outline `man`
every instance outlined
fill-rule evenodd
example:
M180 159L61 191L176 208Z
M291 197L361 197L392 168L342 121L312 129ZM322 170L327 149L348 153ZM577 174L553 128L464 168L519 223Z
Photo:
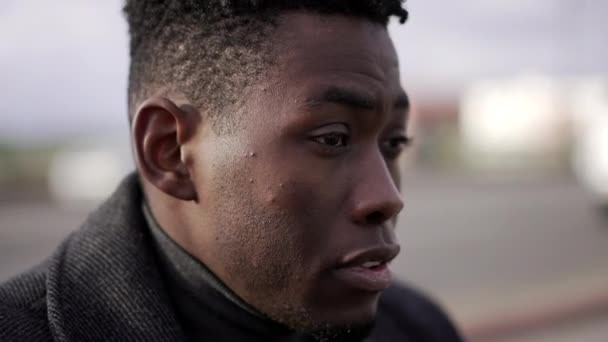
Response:
M128 0L125 7L131 35L131 60L129 98L132 142L138 173L127 178L114 195L43 264L0 287L0 341L459 341L458 334L441 310L416 291L390 282L389 262L400 252L394 233L396 217L403 206L399 191L399 169L397 159L408 139L405 133L409 102L400 84L397 57L385 26L393 14L405 22L407 14L399 0L351 1L276 1Z

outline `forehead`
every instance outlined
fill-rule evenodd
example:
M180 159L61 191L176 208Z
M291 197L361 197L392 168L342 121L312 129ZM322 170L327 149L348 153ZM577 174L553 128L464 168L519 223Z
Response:
M366 19L334 15L330 16L302 13L283 15L279 21L277 45L279 60L283 74L287 77L287 82L315 79L319 81L334 83L337 81L355 83L362 87L381 88L395 92L400 91L398 59L391 40L385 27Z

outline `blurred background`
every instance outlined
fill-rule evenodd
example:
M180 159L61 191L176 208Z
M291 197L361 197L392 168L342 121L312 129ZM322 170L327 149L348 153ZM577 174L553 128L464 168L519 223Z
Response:
M404 27L393 23L389 27L401 58L402 80L414 103L411 131L416 143L403 160L406 207L400 220L399 233L404 249L393 268L398 276L430 292L450 312L470 341L608 341L608 160L608 23L608 1L525 0L408 0L411 19ZM126 87L128 60L126 25L121 15L121 1L61 0L2 0L0 10L0 282L43 259L102 200L133 167L128 142Z

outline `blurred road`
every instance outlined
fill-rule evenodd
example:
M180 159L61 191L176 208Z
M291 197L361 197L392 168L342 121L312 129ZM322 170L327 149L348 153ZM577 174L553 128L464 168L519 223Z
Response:
M542 310L580 297L593 302L593 294L608 293L608 222L599 215L587 194L566 176L540 176L492 178L436 174L419 170L409 170L402 181L406 205L398 229L403 252L393 266L396 275L415 284L433 294L473 336L484 336L484 324L492 324L492 319L539 311L540 318L548 314ZM77 227L86 215L86 210L65 210L44 202L26 201L14 202L0 201L0 281L5 279L48 255L66 234ZM608 341L608 314L582 318L514 337L495 340L500 342L523 341ZM554 334L569 325L568 333Z
M558 328L550 325L551 317L561 322L570 318L584 316L584 310L591 307L603 295L603 310L608 310L608 302L605 297L608 293L608 223L595 208L590 197L569 177L544 175L494 178L431 174L419 171L407 173L403 183L406 206L400 221L399 234L404 249L394 268L399 275L432 292L473 336L489 336L505 327L487 327L497 324L496 319L511 321L511 326L528 328L533 323L547 326L546 331L534 331L527 340L527 336L516 336L513 341L608 341L608 312L599 320L603 323L571 322L572 330L578 329L579 337L552 335L550 339L541 339ZM593 339L594 334L604 337Z

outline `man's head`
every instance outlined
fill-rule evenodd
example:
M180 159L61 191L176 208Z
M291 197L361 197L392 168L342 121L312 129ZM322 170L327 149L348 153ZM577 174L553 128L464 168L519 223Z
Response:
M399 174L397 158L405 142L408 101L400 85L397 57L385 26L391 14L407 19L400 0L340 1L171 1L129 0L125 8L131 31L130 109L135 156L148 201L159 223L181 246L204 263L239 296L267 316L294 329L324 335L339 335L368 325L374 318L381 289L387 285L383 265L399 252L394 232L396 216L403 206L399 193Z

